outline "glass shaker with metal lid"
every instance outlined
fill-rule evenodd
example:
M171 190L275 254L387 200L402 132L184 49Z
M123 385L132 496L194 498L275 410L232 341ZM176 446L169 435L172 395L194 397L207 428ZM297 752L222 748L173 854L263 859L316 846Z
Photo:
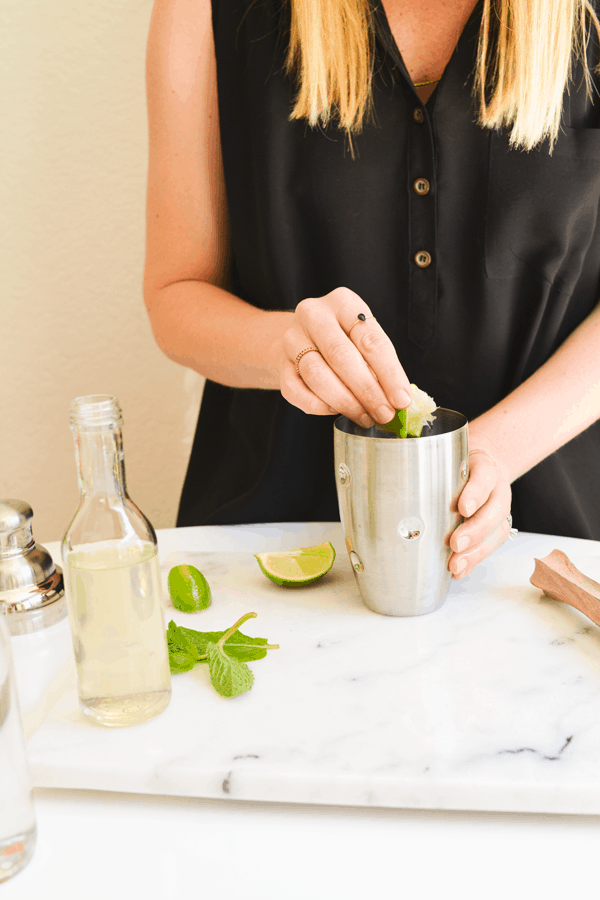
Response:
M0 611L0 883L4 882L22 869L29 861L34 851L36 840L36 826L31 787L26 757L25 744L18 704L14 674L11 657L10 638L6 622L9 617Z
M16 499L2 499L0 503L0 612L6 613L6 623L11 634L16 635L26 634L54 624L64 618L67 612L61 568L55 565L51 556L43 546L35 543L32 532L33 511L30 505L24 501Z

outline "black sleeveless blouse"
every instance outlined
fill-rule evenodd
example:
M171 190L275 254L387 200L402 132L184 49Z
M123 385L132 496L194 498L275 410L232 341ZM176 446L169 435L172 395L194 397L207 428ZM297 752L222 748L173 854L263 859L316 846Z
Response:
M289 32L289 7L283 0L212 0L221 137L233 252L231 289L236 295L264 310L292 310L303 298L321 296L342 285L362 296L394 345L409 379L434 397L439 406L459 410L471 420L490 408L536 371L598 303L600 276L600 95L595 77L594 103L586 94L580 65L565 96L561 135L550 157L547 143L531 152L509 149L508 132L482 130L476 123L471 92L481 8L480 0L430 101L423 105L414 89L379 0L372 0L377 51L374 81L375 117L355 139L355 160L344 134L334 125L313 129L303 121L289 121L296 85L283 71ZM333 457L333 416L309 416L287 402L277 390L237 389L207 381L179 510L178 525L237 524L295 521L339 521ZM513 483L513 520L520 530L600 540L600 421ZM599 59L595 34L587 49L592 65ZM417 193L415 181L427 180L429 192ZM429 253L429 265L418 265L416 256Z

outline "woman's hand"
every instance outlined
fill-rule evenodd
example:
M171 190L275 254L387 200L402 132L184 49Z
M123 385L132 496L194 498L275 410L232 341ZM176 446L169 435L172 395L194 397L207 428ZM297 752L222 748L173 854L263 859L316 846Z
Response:
M502 545L509 535L510 529L508 518L511 506L511 490L508 469L484 449L475 447L469 451L469 477L458 499L458 510L465 520L450 536L450 548L454 551L449 558L448 568L457 581L469 574L475 566Z
M391 421L396 409L406 408L412 400L410 384L391 341L374 318L367 318L364 323L356 318L360 312L369 317L371 312L363 300L350 289L339 287L323 297L304 299L297 305L292 325L283 335L283 350L280 360L280 390L286 400L308 414L325 415L340 413L365 428L372 427L375 419L380 425ZM306 352L298 362L299 374L295 362L297 355L309 347L317 348L319 352Z

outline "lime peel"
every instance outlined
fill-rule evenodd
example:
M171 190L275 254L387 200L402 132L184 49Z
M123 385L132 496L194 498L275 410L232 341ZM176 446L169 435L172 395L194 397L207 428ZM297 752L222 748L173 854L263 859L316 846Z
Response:
M196 612L210 607L212 600L210 587L204 575L194 566L184 564L172 567L169 572L168 579L168 589L172 604L178 610L184 612Z

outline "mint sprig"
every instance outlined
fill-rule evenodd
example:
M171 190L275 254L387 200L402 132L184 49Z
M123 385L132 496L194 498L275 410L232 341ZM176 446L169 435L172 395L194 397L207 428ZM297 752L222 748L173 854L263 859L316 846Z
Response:
M257 614L252 612L241 617L229 630L218 632L201 632L178 626L172 619L169 623L166 633L171 673L190 671L197 663L208 663L210 676L214 687L222 696L232 697L251 689L253 682L253 675L246 662L264 657L268 649L277 649L280 645L270 645L265 638L253 638L242 634L238 629L240 625Z

